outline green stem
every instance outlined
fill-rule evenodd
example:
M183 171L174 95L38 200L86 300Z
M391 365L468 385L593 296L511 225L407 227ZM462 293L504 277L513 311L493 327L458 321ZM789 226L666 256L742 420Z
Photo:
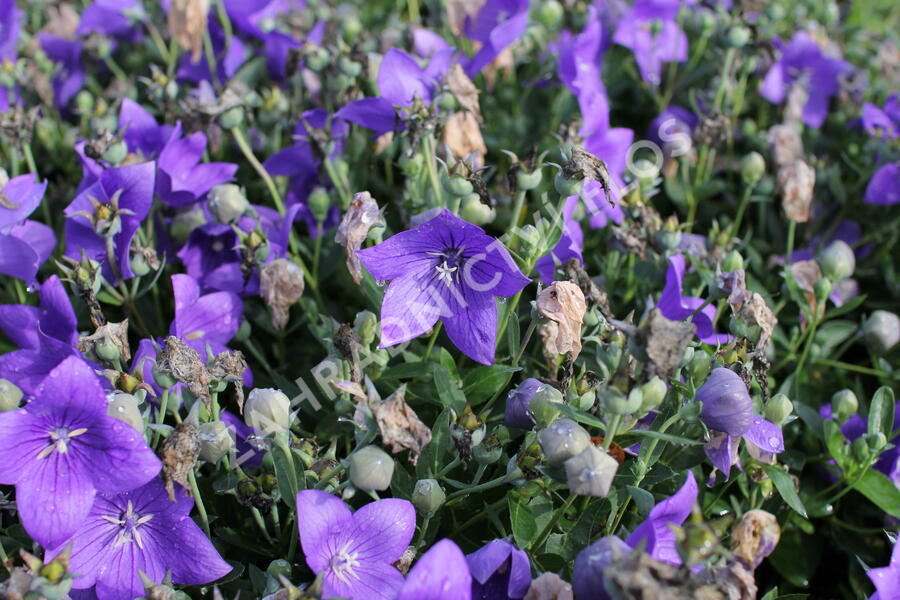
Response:
M423 151L425 155L428 177L435 196L435 201L437 205L441 205L442 195L442 191L438 177L437 168L435 157L435 151L433 133L423 136Z
M509 231L513 232L518 228L520 223L527 192L526 190L519 190L516 195L510 220Z
M203 44L205 56L210 73L211 78L216 88L221 87L221 82L218 76L217 67L217 61L208 28L204 30Z
M885 377L888 375L882 371L840 361L823 358L816 358L813 362L821 365L859 373L879 377Z
M431 335L424 355L421 362L427 362L430 357L437 338L442 328L443 322L439 320L436 325L432 329L432 335Z
M753 190L753 186L747 185L744 190L738 207L738 211L730 229L729 239L732 239L739 235L740 226L751 196Z
M156 418L156 425L163 425L168 408L170 388L165 388L161 399ZM160 435L159 431L154 431L153 438L152 447L156 449L160 439Z
M520 344L519 350L513 360L512 365L517 367L535 330L537 324L536 320L532 319Z
M615 436L620 426L622 419L622 415L618 414L611 415L607 429L604 434L602 447L604 451L608 451Z
M281 216L285 216L285 209L282 198L274 181L269 173L255 156L249 143L243 131L240 127L235 127L231 131L233 137L239 148L247 160L262 178L272 197L276 208Z
M791 264L792 260L792 255L794 247L795 236L796 228L796 222L790 219L788 223L787 240L787 244L785 258L785 264L787 265Z
M737 50L733 47L730 47L726 52L724 68L723 68L719 85L715 98L715 107L721 112L722 107L725 96L726 89L729 76L735 56Z
M554 528L555 528L563 514L568 510L578 496L574 494L570 493L563 504L555 513L552 518L529 546L527 551L532 551L541 547Z
M197 483L194 469L191 469L189 473L189 480L193 497L201 518L202 525L207 537L211 539L211 536L208 517Z
M285 440L283 439L277 439L275 445L284 456L287 462L289 481L289 485L291 489L292 497L288 503L292 507L296 501L296 497L299 490L297 476L292 453Z
M473 493L477 493L507 484L516 478L506 474L496 479L474 486L453 492L446 497L446 501L448 505L450 501L466 496Z

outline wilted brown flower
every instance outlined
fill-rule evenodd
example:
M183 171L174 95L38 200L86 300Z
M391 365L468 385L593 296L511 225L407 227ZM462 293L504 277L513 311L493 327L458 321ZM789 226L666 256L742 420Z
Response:
M167 23L170 34L183 48L191 51L191 58L192 62L198 61L202 53L203 37L207 27L209 7L209 0L172 0Z
M118 323L107 323L97 328L93 334L80 337L77 344L78 351L88 354L103 362L111 362L118 360L126 362L132 358L128 341L128 318Z
M268 306L273 326L276 330L283 330L289 320L289 308L297 302L302 295L305 285L303 269L293 261L280 257L263 267L260 274L260 294Z
M532 581L531 585L523 600L573 600L574 594L572 586L563 580L557 574L548 572L541 575L536 579Z
M586 303L584 294L579 286L571 282L557 281L543 290L537 298L537 308L540 315L549 321L539 326L539 334L544 343L544 354L549 359L554 359L561 354L566 354L570 360L574 360L581 352L581 329L586 308Z
M778 321L773 311L770 309L765 300L759 293L752 292L749 300L743 304L737 314L738 318L743 318L749 325L755 325L760 327L760 335L756 345L759 350L764 350L768 344L773 334L774 328Z
M797 160L780 168L778 172L778 184L782 199L782 207L786 217L790 220L803 224L809 220L810 209L812 201L815 182L815 170L803 160Z
M780 527L775 516L765 510L751 510L744 514L732 529L731 537L732 541L732 548L734 555L742 560L748 567L755 568L774 550L780 539Z
M379 428L384 444L395 454L405 449L410 450L409 457L410 463L415 465L422 450L431 440L432 436L431 430L420 420L415 412L405 401L405 383L386 399L370 406Z
M456 112L449 117L443 128L443 142L457 158L467 159L474 154L474 162L480 163L487 151L485 143L482 136L478 120L471 112Z
M582 180L595 181L599 183L603 189L606 198L610 205L614 205L611 194L612 184L608 168L604 161L579 146L573 146L571 150L571 158L563 167L562 173L566 178L578 181Z
M241 412L243 411L244 396L243 389L243 376L249 367L241 351L227 350L216 355L206 368L208 375L209 381L230 382L234 383L235 395L235 399Z
M804 152L803 145L799 130L797 126L792 124L779 124L770 128L768 134L768 141L771 147L774 162L777 167L781 167L792 163L803 158Z
M346 261L347 269L354 280L359 286L362 277L361 264L356 253L360 248L369 231L380 218L380 212L376 200L366 191L355 194L347 211L342 218L335 235L335 241L345 247L347 252Z
M453 65L447 75L445 83L463 110L472 113L480 123L482 120L479 102L479 90L467 75L461 65L457 63Z
M176 380L185 383L193 394L208 403L210 399L208 387L210 382L210 377L202 360L199 353L175 336L168 336L165 341L165 346L157 361L157 367L159 371L170 374Z
M818 263L814 260L806 260L804 261L797 261L790 264L789 269L794 279L798 286L804 293L806 299L814 313L818 312L815 292L815 284L822 279L822 274Z
M696 328L692 322L680 321L672 321L663 316L659 308L655 308L651 311L649 320L643 332L646 342L646 351L652 367L651 373L664 377L672 373L679 364L687 346L693 338Z
M168 496L171 501L175 501L174 487L173 482L177 482L189 490L190 486L188 477L198 459L200 450L200 438L198 425L191 420L185 420L177 426L173 432L163 441L160 450L160 457L163 463L163 475Z

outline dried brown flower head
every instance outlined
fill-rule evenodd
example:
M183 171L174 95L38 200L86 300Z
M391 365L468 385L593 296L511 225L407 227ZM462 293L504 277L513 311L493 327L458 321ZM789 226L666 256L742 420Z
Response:
M780 168L778 172L778 185L782 199L782 207L787 219L803 224L809 220L815 182L815 170L803 160L797 160Z
M171 501L175 502L174 481L189 490L190 486L188 477L198 459L200 450L200 438L198 425L190 420L185 420L177 426L173 432L163 441L160 450L160 457L163 463L163 475L168 496Z
M210 4L209 0L172 0L167 22L170 35L185 49L190 50L192 62L197 62L201 57L204 33L206 32L209 8Z
M732 529L731 537L733 554L750 567L755 568L775 549L780 539L781 530L776 518L770 513L763 510L751 510L744 514Z
M334 240L346 248L346 263L348 271L355 282L359 285L362 277L361 264L356 253L360 248L369 231L379 220L381 216L377 203L367 191L356 193L337 229Z
M415 412L405 401L405 383L386 399L370 406L379 428L384 444L395 454L405 449L410 450L409 457L410 463L415 465L422 450L431 440L432 436L431 430L421 421Z
M260 294L268 306L273 327L277 330L282 330L288 323L290 307L297 302L302 295L305 285L303 269L293 261L283 258L279 258L264 266L260 273Z
M557 281L543 290L537 298L537 308L540 315L549 320L539 326L539 333L544 344L544 355L549 359L555 359L559 354L564 354L573 361L581 352L581 329L586 309L586 302L584 294L579 286L571 282Z

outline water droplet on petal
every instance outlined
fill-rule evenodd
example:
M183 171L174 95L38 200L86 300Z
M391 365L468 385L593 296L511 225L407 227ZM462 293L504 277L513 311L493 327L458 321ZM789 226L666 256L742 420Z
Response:
M779 442L777 438L772 436L769 440L769 445L774 448L778 446Z

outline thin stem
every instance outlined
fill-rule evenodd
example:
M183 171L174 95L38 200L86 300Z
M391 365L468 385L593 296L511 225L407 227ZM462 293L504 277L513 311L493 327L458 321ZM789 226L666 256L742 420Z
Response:
M430 357L437 338L442 328L443 322L439 320L436 325L432 329L432 335L431 335L424 355L421 362L427 362Z
M608 451L619 428L622 420L622 415L616 414L611 416L603 440L602 447L604 451Z
M162 397L160 401L160 405L157 411L156 421L156 425L163 425L168 408L170 388L164 388ZM153 440L152 445L155 450L159 442L160 434L158 430L153 432Z
M823 358L816 358L813 362L821 365L859 373L879 377L884 377L888 375L882 371L840 361Z
M272 197L279 214L283 217L285 214L285 209L282 198L274 181L269 173L266 169L255 156L249 143L243 131L240 127L235 127L231 131L233 137L239 148L247 160L262 178Z
M438 178L437 167L435 159L435 153L433 133L423 136L423 150L425 157L428 177L435 196L435 202L439 205L441 204L442 194L440 183ZM458 209L453 211L458 213Z
M519 190L516 195L510 220L510 231L515 231L519 226L526 197L527 191L525 190Z
M517 477L506 474L498 478L475 486L474 486L453 492L446 497L447 505L452 500L466 496L470 494L480 492L507 484Z
M528 550L534 550L541 547L546 539L552 531L554 529L565 512L573 503L577 497L577 495L570 493L562 506L557 510L552 518L529 546Z
M517 366L519 363L536 328L536 321L532 319L520 344L519 350L518 351L512 362L512 366Z
M735 219L730 229L729 239L732 239L739 235L740 226L751 196L753 190L753 186L747 185L744 189Z
M785 258L785 264L787 265L791 264L795 238L796 226L796 222L790 219L788 223L787 240L787 244Z
M202 525L207 537L211 539L211 536L208 517L197 483L194 469L189 470L189 480L193 497L202 521Z

